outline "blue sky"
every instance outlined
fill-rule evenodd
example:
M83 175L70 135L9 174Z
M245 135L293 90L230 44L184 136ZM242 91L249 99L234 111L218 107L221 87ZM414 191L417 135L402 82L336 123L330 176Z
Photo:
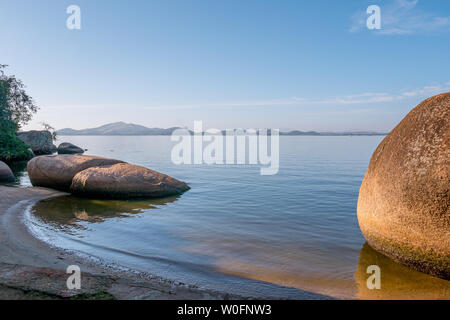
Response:
M152 127L193 126L193 120L203 120L205 127L224 128L247 127L330 131L363 130L387 131L393 128L410 109L427 97L450 89L450 1L415 0L363 1L270 1L266 0L128 1L44 0L40 1L2 0L0 4L0 63L9 64L8 72L22 79L41 109L27 128L39 128L39 122L45 121L57 127L87 128L115 121L132 122ZM367 30L365 9L372 3L381 7L381 30ZM81 7L81 30L66 29L67 8L71 3Z

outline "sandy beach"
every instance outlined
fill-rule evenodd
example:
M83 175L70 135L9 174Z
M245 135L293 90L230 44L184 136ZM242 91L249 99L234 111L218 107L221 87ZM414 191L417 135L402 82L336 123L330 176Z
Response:
M24 212L27 207L43 199L65 195L64 193L44 188L21 188L0 186L0 299L188 299L192 300L201 299L243 299L259 297L244 297L216 291L203 290L191 285L151 276L122 271L109 267L105 264L90 262L72 252L52 247L30 234L24 222ZM82 273L82 288L78 290L68 290L66 284L67 277L66 270L69 265L79 265ZM325 296L304 291L299 291L298 299L326 299Z

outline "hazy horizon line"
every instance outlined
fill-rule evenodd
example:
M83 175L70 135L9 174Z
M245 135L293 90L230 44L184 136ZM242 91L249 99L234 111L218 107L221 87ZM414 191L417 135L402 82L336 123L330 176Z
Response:
M219 128L204 128L203 132L209 129L228 130L246 129L267 130L278 130L283 133L295 131L304 132L330 133L358 133L362 132L377 133L383 134L387 133L386 131L374 130L370 129L360 130L315 130L292 128L279 128L267 127L257 128L250 126L249 127ZM132 122L120 121L115 121L92 127L82 128L79 129L71 127L67 127L55 129L55 131L67 130L67 129L79 131L84 130L96 129L105 126L115 124L119 124L134 125L144 127L148 129L158 129L165 130L177 128L185 129L193 131L193 128L185 126L156 127L149 127L149 126ZM39 130L37 129L32 129L30 130L25 130L23 131Z

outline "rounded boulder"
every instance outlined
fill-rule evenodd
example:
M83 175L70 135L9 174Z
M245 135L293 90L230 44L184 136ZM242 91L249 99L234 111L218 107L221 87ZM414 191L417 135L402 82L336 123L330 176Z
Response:
M360 228L369 245L376 250L392 259L413 269L445 279L450 279L450 188L450 93L445 93L425 100L412 110L383 140L373 154L360 189L357 210L357 214Z
M123 163L123 161L93 156L77 155L52 155L50 156L39 156L32 159L28 162L27 169L30 180L33 186L37 186L50 188L63 191L69 191L71 186L73 177L79 172L92 167L108 165L119 163Z
M184 182L158 172L139 166L126 163L120 163L99 167L93 167L80 172L74 176L70 190L74 194L87 197L97 197L119 199L142 198L156 198L179 194L189 189L188 185Z
M85 151L81 148L73 144L66 142L64 142L60 144L57 149L58 154L83 154L84 152Z
M13 173L7 164L1 161L0 162L0 182L11 182L15 181L15 178Z

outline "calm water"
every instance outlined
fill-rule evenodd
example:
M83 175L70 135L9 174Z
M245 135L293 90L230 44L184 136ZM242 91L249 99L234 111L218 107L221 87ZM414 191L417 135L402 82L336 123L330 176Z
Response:
M45 240L62 247L76 250L128 268L208 288L277 297L296 297L296 288L338 297L379 298L450 298L449 282L412 271L389 260L366 245L358 226L356 215L358 190L372 153L383 137L280 137L280 171L275 176L260 176L258 166L203 166L175 165L170 161L171 137L60 137L61 142L67 141L88 149L87 154L116 158L151 168L188 182L192 189L179 197L148 201L110 201L90 200L65 197L40 202L30 210L33 231ZM382 290L367 290L365 269L372 264L378 264L382 271ZM19 185L28 185L29 181L25 172L20 178Z

